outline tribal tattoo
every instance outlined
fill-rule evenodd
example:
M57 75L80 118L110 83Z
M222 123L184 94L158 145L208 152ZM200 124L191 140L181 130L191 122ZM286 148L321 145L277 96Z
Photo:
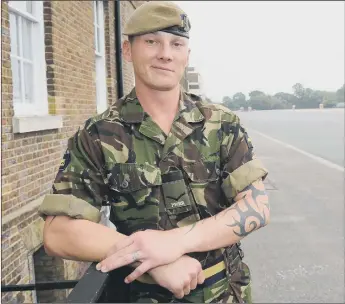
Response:
M262 182L257 182L250 185L243 190L238 196L240 197L234 204L234 205L226 210L224 215L231 210L237 211L235 212L237 213L232 215L232 224L225 224L228 226L234 228L234 234L242 238L248 235L255 230L261 228L267 224L267 220L266 213L268 213L270 208L268 201L268 197Z
M221 217L224 218L229 211L232 211L231 219L231 223L225 225L232 228L235 235L241 238L245 237L255 230L267 225L267 214L269 214L270 209L268 201L268 196L263 183L259 180L248 186L237 195L232 206L220 213L212 217L216 220ZM186 234L193 230L197 224L201 224L208 219L205 219L193 224ZM225 219L226 222L229 219Z

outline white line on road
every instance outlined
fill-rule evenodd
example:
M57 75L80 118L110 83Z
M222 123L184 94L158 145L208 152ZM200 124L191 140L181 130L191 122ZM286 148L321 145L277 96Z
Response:
M331 162L327 160L307 152L296 147L278 140L267 135L252 129L247 131L251 133L256 133L259 135L279 144L287 148L291 149L304 155L322 164L327 166L327 167L335 169L339 171L344 172L344 168L343 167Z

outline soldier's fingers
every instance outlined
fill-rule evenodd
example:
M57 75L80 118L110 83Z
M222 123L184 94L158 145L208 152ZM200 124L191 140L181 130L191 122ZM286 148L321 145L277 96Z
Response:
M150 262L144 262L136 268L132 273L125 278L125 283L130 283L135 280L142 275L152 268L149 263Z
M182 299L184 296L184 291L182 290L180 290L176 292L175 291L174 296L178 299Z
M183 290L184 294L184 295L188 295L189 294L191 289L189 284L184 287L184 292Z
M102 271L103 272L107 272L118 268L132 263L140 259L140 255L139 255L135 245L133 244L120 251L113 254L102 261L96 266L97 269Z
M194 276L190 283L190 290L194 290L197 286L198 282L198 277L196 276Z
M205 280L205 275L202 269L198 274L197 280L198 284L203 284Z

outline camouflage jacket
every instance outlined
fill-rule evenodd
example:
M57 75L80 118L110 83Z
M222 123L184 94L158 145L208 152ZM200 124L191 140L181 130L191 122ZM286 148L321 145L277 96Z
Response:
M245 130L235 114L223 106L205 103L199 97L182 91L178 111L169 134L165 134L151 118L143 110L133 89L131 93L123 97L102 114L88 120L83 129L79 130L68 142L68 147L53 185L53 193L46 196L39 210L40 216L63 214L76 218L99 222L101 205L109 204L111 208L111 219L119 232L128 235L143 229L157 229L166 230L191 224L201 219L213 216L231 205L236 194L257 179L266 176L267 172L260 161L254 157L253 148ZM173 170L181 171L188 187L188 199L176 204L169 202L164 194L161 176ZM210 263L220 255L218 251L197 254L202 265Z

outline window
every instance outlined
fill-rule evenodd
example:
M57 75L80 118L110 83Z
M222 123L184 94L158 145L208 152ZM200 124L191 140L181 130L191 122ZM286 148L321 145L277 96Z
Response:
M199 85L194 84L190 84L189 87L189 89L199 89L200 88Z
M96 77L95 81L96 87L96 96L97 112L101 113L107 109L107 91L106 80L105 57L105 50L104 27L104 20L103 1L94 1L94 18L95 40L95 54L96 60L95 64L96 68Z
M197 73L188 73L188 78L189 82L191 82L198 83L199 79L199 74Z
M44 32L43 9L43 1L9 1L10 34L11 44L11 61L13 88L13 101L15 116L25 116L44 115L48 114L48 108L45 59Z

